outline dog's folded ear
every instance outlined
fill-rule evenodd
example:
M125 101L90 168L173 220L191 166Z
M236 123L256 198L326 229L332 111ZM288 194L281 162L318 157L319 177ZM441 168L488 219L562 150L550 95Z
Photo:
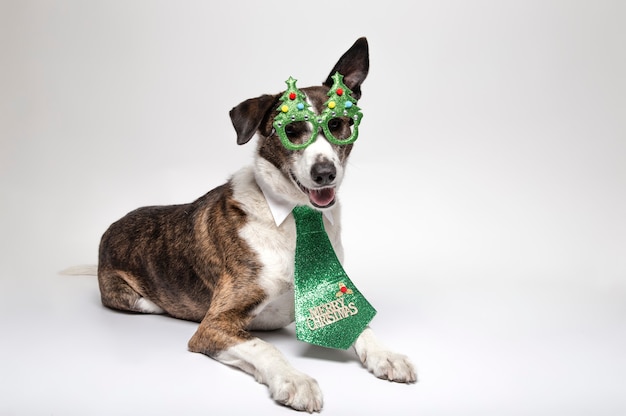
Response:
M346 86L352 90L352 96L358 100L361 95L361 85L367 76L369 69L369 51L367 39L362 37L356 41L348 51L344 53L330 73L323 85L325 85L331 88L333 84L332 76L337 72L344 76L343 80Z
M246 100L235 107L229 112L231 120L237 134L237 144L242 145L248 142L259 128L273 104L277 102L277 96L273 95L263 95L259 97Z
M248 142L262 125L263 121L268 121L268 113L273 106L277 105L279 95L263 95L256 98L249 99L239 104L230 111L231 120L237 134L237 144L242 145ZM367 76L369 69L369 51L367 39L363 37L357 40L348 51L346 51L333 68L323 85L331 88L333 84L332 76L338 71L343 77L343 82L352 91L352 95L355 99L359 99L361 95L361 85ZM263 133L269 135L269 131Z

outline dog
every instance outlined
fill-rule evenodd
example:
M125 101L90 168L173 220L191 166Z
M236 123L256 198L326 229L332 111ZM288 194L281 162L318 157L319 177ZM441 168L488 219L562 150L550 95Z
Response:
M228 181L191 203L182 205L143 207L131 212L110 226L101 239L97 272L102 304L116 310L152 314L166 314L175 318L199 322L197 330L187 344L190 351L205 354L222 363L233 366L253 375L257 381L267 385L273 400L297 410L319 412L323 405L322 392L314 379L291 366L281 352L272 345L252 335L249 331L280 329L294 322L294 255L296 240L295 224L290 209L297 205L306 205L323 212L326 231L339 259L343 262L343 252L340 236L340 204L337 196L353 144L337 144L329 141L321 129L307 148L291 150L281 143L274 125L280 103L280 93L245 100L229 112L239 145L246 144L256 135L257 148L252 165L237 171ZM320 114L333 80L332 75L338 72L356 100L361 97L361 86L369 71L369 48L366 38L360 38L338 61L323 85L300 88L314 113ZM403 383L416 382L414 366L406 356L385 349L368 326L352 346L364 366L377 377ZM287 130L290 140L299 141L308 132L304 128ZM332 129L350 129L352 121L338 116Z

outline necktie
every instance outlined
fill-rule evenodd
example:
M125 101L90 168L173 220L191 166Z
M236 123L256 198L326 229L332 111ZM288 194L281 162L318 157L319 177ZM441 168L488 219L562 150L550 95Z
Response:
M350 347L376 314L375 310L356 288L343 269L332 247L324 228L322 213L307 206L296 206L292 212L296 221L297 238L295 258L295 276L294 274L296 335L298 339L306 342L331 348L346 349Z

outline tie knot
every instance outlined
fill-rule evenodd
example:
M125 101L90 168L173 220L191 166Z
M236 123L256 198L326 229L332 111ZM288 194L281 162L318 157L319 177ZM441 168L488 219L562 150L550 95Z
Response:
M307 206L296 206L292 211L296 224L298 234L325 231L323 222L322 213Z

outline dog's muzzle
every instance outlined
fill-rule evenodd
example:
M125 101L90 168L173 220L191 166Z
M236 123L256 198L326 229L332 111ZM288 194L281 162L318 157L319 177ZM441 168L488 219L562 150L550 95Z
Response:
M336 168L332 162L318 162L311 167L311 180L320 187L313 188L307 188L299 181L293 173L291 175L292 179L303 193L307 195L312 205L318 208L327 208L333 205L335 201L336 193L335 187L334 185L336 177Z

